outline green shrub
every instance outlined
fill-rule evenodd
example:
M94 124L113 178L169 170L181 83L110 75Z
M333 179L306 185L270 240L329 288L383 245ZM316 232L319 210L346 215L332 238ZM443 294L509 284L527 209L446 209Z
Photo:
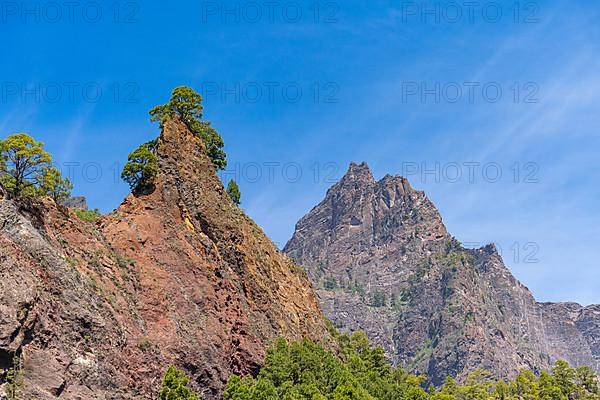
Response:
M146 189L152 187L155 178L158 171L157 158L155 154L156 141L151 141L141 145L128 156L128 161L125 165L122 172L121 177L124 181L128 183L130 187L133 191Z
M327 277L324 282L324 288L328 290L334 290L339 286L335 277Z
M92 223L96 221L101 215L101 214L98 209L89 210L75 209L74 208L74 212L79 219L83 221Z
M138 343L138 348L144 352L145 352L149 351L152 347L152 344L149 338L147 337L142 337Z
M426 377L408 374L401 368L395 368L389 365L381 348L372 348L365 334L359 331L350 336L338 333L329 321L328 328L339 345L335 353L307 339L291 344L280 338L267 352L262 370L256 378L231 376L224 394L224 400L427 400L595 400L599 399L597 375L589 368L572 369L564 362L557 362L551 374L544 372L537 378L531 371L523 371L511 382L493 380L488 372L481 370L472 370L461 387L452 377L448 377L442 387L437 390L430 385L428 391L424 390ZM432 341L427 341L415 357L417 362L427 363L433 349Z
M44 148L44 144L35 140L26 133L17 133L9 136L4 140L0 140L0 183L14 196L50 196L56 201L60 201L70 195L73 186L67 178L62 177L60 171L52 166L52 156Z
M162 127L167 120L176 116L195 134L202 140L206 148L206 151L212 162L216 170L224 170L227 165L226 154L223 149L224 145L224 141L215 129L211 126L210 122L202 120L203 115L202 96L189 87L182 86L174 89L171 96L170 101L166 104L157 106L150 110L151 120L154 122L158 121Z
M241 204L241 195L239 187L233 178L228 184L226 191L233 202L238 206Z
M374 307L385 307L386 305L386 296L384 292L377 290L373 293L372 298L371 305Z
M162 387L159 394L159 400L199 400L199 397L188 387L189 379L184 372L172 365L170 365L167 370L164 377Z
M21 368L21 361L19 357L15 357L13 360L13 367L7 371L6 376L6 380L5 393L8 400L21 400L21 393L24 385L23 378L23 372Z

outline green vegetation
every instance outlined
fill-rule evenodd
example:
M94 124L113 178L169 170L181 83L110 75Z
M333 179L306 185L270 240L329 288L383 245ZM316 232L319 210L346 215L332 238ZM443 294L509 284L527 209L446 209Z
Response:
M264 366L257 378L241 378L234 376L230 379L224 396L225 400L268 400L283 399L298 400L303 399L338 400L407 399L427 399L427 394L420 386L424 378L410 375L399 369L395 370L388 364L383 352L380 348L371 349L365 333L356 333L352 336L337 335L340 351L336 354L308 340L290 344L281 339L267 352Z
M21 367L21 361L19 357L15 357L13 360L13 366L6 374L6 381L5 392L7 400L19 400L21 397L21 393L23 386L23 373Z
M152 187L154 180L158 171L157 160L155 153L156 141L151 141L141 145L128 156L128 161L125 165L121 175L122 179L129 184L131 189L135 191L143 190Z
M455 237L451 237L445 244L445 254L451 254L449 253L464 251L464 248L463 248L461 243Z
M113 253L112 255L115 260L120 268L128 268L129 266L133 266L135 263L135 261L129 258L121 256L121 255L117 253Z
M74 212L79 219L83 221L92 223L96 221L101 215L101 214L98 209L88 210L77 209L73 209Z
M227 165L226 154L223 149L224 145L223 139L211 125L210 122L202 120L203 115L202 96L187 86L182 86L174 89L168 103L151 108L150 113L152 122L159 122L161 129L170 118L179 118L204 144L205 150L216 170L224 170ZM155 178L158 172L158 163L156 155L157 140L154 140L141 145L128 155L128 161L122 171L121 178L128 183L132 191L142 191L153 187ZM233 201L239 206L241 195L236 182L232 180L229 184L227 190Z
M372 294L371 306L376 307L385 307L387 303L386 298L386 296L384 292L377 290Z
M67 178L63 178L60 171L56 168L52 167L46 167L43 171L41 177L39 190L41 195L48 195L57 203L69 197L73 188L73 184Z
M227 189L226 189L228 194L233 202L238 206L241 204L241 194L239 188L239 187L233 178L228 184Z
M366 292L364 285L360 283L357 279L353 279L355 280L351 283L349 288L352 293L358 295L364 300Z
M6 140L0 141L0 157L2 161L2 168L3 172L2 181L3 185L15 196L28 195L33 195L37 192L36 186L41 179L44 168L49 167L51 163L51 155L43 149L43 143L35 141L32 137L24 133L17 133L9 136Z
M462 386L449 376L439 391L430 386L428 390L424 390L426 377L408 374L403 369L390 367L381 348L370 348L368 339L364 333L358 332L350 336L337 333L332 329L340 349L334 353L308 340L289 344L281 338L267 353L264 366L256 378L231 376L224 396L226 400L437 400L600 400L597 377L590 368L584 367L573 369L564 361L557 362L551 373L542 373L538 378L530 371L523 371L511 382L492 380L488 372L480 370L473 371ZM428 351L429 345L422 349L423 354Z
M174 88L170 100L167 104L157 106L150 110L151 121L155 122L158 121L162 127L167 120L176 116L195 134L201 139L206 147L206 151L216 169L221 171L227 167L226 154L223 149L224 145L223 139L211 125L210 122L202 120L203 115L202 96L192 89L185 86Z
M199 400L199 397L188 387L189 379L184 372L172 365L170 365L167 370L164 377L162 387L159 394L159 400Z
M337 278L329 276L331 277L326 277L324 282L323 287L328 290L334 290L338 288L338 284L336 279Z
M50 196L57 202L64 199L70 195L73 186L68 179L62 177L60 171L52 166L52 157L44 148L43 143L36 141L30 136L24 133L11 134L7 139L0 141L0 182L14 197L25 196Z
M138 343L138 348L144 352L148 352L152 348L152 344L149 338L147 337L142 337Z

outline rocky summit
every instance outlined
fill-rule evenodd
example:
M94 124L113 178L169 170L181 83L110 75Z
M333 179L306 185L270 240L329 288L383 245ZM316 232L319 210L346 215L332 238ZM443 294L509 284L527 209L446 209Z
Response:
M24 399L137 399L156 398L163 374L169 364L175 364L186 372L194 389L205 399L218 399L230 374L256 374L264 358L265 350L278 336L296 340L306 336L324 344L330 337L316 298L304 271L279 251L254 222L232 203L216 174L200 140L177 120L167 122L157 143L158 173L153 191L127 197L117 210L91 223L78 219L74 210L55 204L50 198L13 200L0 191L0 379L3 383L9 370L17 371Z
M388 175L376 182L367 164L352 164L344 177L327 192L325 199L298 222L295 233L283 250L305 268L317 292L323 312L345 333L363 329L374 343L383 347L391 361L412 371L427 374L433 384L440 385L448 374L461 378L477 368L487 369L497 378L513 378L520 369L547 370L556 359L565 359L575 366L588 365L600 372L600 306L583 307L572 303L561 304L537 303L530 291L511 274L493 245L477 249L466 249L447 232L439 212L423 192L414 190L404 177Z

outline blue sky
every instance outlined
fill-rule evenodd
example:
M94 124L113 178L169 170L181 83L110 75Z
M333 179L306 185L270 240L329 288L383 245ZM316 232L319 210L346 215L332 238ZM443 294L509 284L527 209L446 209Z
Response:
M267 2L162 2L147 0L140 2L83 2L71 9L59 2L2 2L0 16L3 61L0 65L0 135L25 131L44 141L64 171L71 167L77 194L87 195L90 205L106 212L116 208L129 190L117 177L129 151L159 133L146 114L152 106L166 102L173 86L190 85L204 94L205 115L224 137L230 164L225 178L237 177L243 193L243 207L281 247L292 234L295 222L321 200L328 187L343 175L350 161L368 161L378 179L386 174L405 174L416 188L425 190L441 211L449 230L465 244L497 242L508 266L539 300L600 303L599 233L600 161L600 89L600 6L594 2L481 2L474 9L461 2L402 2L396 1L286 2L270 7Z

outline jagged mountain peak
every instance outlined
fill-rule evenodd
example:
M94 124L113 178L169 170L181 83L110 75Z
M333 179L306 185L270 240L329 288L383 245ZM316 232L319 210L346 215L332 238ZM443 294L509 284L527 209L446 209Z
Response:
M359 165L355 162L350 162L348 170L342 179L355 180L370 182L374 182L375 180L372 172L369 166L366 162L361 162Z
M351 162L347 171L338 183L331 188L334 190L347 189L362 190L367 189L371 186L388 187L393 186L401 188L402 192L414 191L406 178L399 175L394 175L387 174L380 180L376 180L371 169L367 163L363 162L359 164Z
M329 190L324 200L302 218L284 251L306 268L326 315L344 332L364 330L373 342L383 347L392 361L415 372L428 374L434 384L441 384L448 374L462 378L476 368L488 369L498 378L512 378L522 367L538 371L549 368L554 359L566 359L574 365L590 365L600 370L600 321L595 309L565 304L538 304L529 290L516 279L505 266L495 246L491 244L478 249L466 249L447 232L439 212L423 192L414 190L404 177L387 175L377 182L365 168L352 163L347 175Z
M387 174L379 180L375 179L371 170L366 162L359 164L352 162L347 172L338 183L333 186L328 190L327 197L332 198L338 198L347 202L350 196L350 201L355 202L357 198L364 199L366 193L372 193L377 202L382 202L386 206L392 208L396 205L401 204L403 198L412 198L416 201L428 202L428 200L423 192L414 190L407 179L404 176Z
M370 168L366 162L359 163L351 162L347 171L339 181L328 190L328 195L343 191L366 190L377 182L376 181Z

